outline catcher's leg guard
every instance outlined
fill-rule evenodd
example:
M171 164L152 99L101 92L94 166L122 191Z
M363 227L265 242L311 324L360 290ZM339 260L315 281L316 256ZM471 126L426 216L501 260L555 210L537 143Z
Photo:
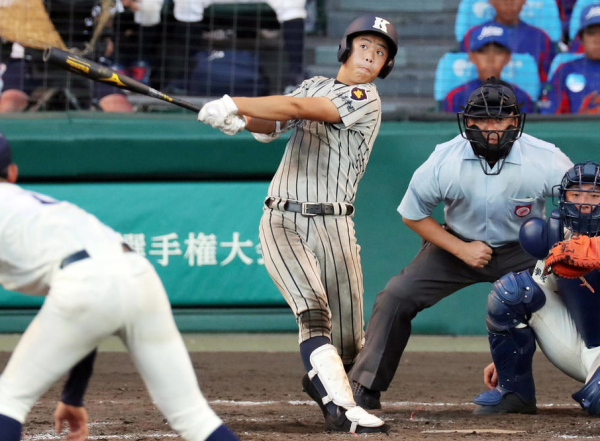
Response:
M311 369L308 374L310 381L318 377L326 392L325 396L320 398L324 406L332 402L338 407L335 416L328 412L325 416L327 428L331 430L342 431L348 431L354 433L375 433L388 432L389 428L381 419L368 413L363 409L355 404L352 391L342 362L335 347L329 343L314 350L310 356Z
M499 406L506 395L511 392L517 395L525 406L515 405L515 411L522 413L531 413L532 409L530 404L535 402L535 387L532 372L532 359L536 348L534 331L526 324L532 313L543 307L546 301L545 295L541 289L534 281L529 273L525 271L518 273L510 273L498 280L488 298L488 309L487 324L492 355L497 371L499 379L499 388L494 391L489 391L482 394L475 399L475 403L485 406Z
M573 399L580 403L581 407L593 416L600 416L600 368L598 368L590 379L582 389L572 395Z

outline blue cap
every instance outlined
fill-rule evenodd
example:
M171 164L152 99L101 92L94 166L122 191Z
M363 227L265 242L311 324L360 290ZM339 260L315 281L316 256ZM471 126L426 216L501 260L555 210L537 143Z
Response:
M12 153L10 145L8 141L4 135L0 134L0 171L8 167L12 162Z
M582 31L587 27L596 24L600 24L600 3L595 3L588 6L582 10L580 17L580 24L578 32Z
M496 43L503 46L510 51L510 47L508 42L508 38L506 34L506 30L501 26L495 25L487 25L489 26L484 26L477 32L472 32L470 39L470 44L469 51L477 51L489 43Z

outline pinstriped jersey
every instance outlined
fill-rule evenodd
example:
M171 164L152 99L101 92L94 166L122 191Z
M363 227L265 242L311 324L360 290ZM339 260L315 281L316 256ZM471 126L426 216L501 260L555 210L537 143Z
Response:
M290 137L282 160L269 188L269 196L304 202L339 202L354 203L358 184L364 174L373 146L381 125L381 102L376 86L372 83L347 86L331 78L314 77L303 82L290 96L301 97L327 97L337 106L342 122L333 124L321 121L295 120L290 123L295 129Z

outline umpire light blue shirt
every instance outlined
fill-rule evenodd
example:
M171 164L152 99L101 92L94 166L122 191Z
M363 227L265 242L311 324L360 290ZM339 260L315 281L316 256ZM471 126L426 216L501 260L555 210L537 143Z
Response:
M552 196L552 188L560 183L565 173L573 164L565 154L554 145L524 133L514 144L499 175L485 175L468 141L460 136L438 146L425 163L416 170L398 210L403 217L413 220L420 220L432 215L435 208L443 201L446 225L465 239L484 241L494 248L518 240L519 229L524 221L532 217L546 218L546 197Z

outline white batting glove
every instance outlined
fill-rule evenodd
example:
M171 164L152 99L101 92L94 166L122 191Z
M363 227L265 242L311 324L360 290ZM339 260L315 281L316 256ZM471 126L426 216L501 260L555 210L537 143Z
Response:
M222 129L226 125L225 120L229 117L238 113L238 107L229 95L224 95L222 98L208 102L203 106L198 115L198 120L210 125L214 128Z
M224 122L224 126L219 129L227 135L234 135L244 130L246 126L246 120L241 116L237 115L233 115L226 118Z

